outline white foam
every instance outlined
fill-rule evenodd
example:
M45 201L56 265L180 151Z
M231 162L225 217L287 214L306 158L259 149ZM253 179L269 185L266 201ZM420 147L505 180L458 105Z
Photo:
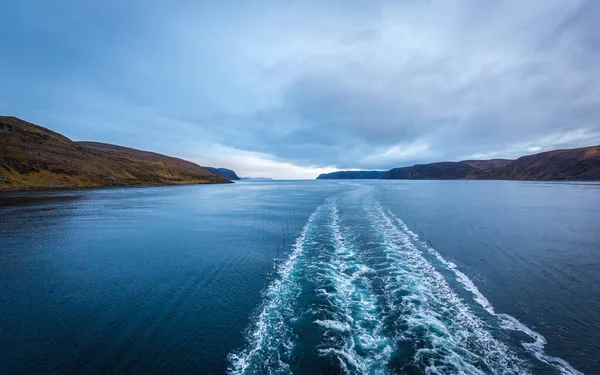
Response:
M275 345L284 347L288 355L291 351L294 345L287 326L281 314L291 309L284 307L292 302L288 300L295 287L296 282L293 278L293 271L301 254L303 253L308 234L316 218L330 201L326 201L313 212L309 217L294 245L291 254L285 263L279 267L277 279L266 289L264 303L258 315L254 320L253 328L249 332L246 339L248 343L246 348L239 353L229 353L228 358L230 365L227 372L231 375L240 375L250 371L253 364L261 361L262 352L267 351L270 357L277 357L279 365L279 373L291 373L288 365L280 359L280 353Z
M534 339L534 343L522 343L523 346L529 351L539 360L547 364L551 365L560 370L562 374L569 375L583 375L583 373L575 369L566 361L558 357L549 356L545 353L544 348L547 342L544 336L532 330L524 324L519 321L515 318L507 314L496 314L501 320L503 328L522 332Z
M329 300L332 305L321 312L326 315L336 316L336 319L318 319L314 323L327 329L322 344L318 346L320 356L330 356L338 359L342 372L349 374L386 374L386 367L392 352L391 346L388 339L381 334L377 313L376 299L369 287L368 279L364 276L374 272L362 262L355 249L342 227L336 201L334 201L331 212L331 221L329 227L331 233L333 249L328 255L328 264L318 264L325 272L316 274L321 276L320 281L333 287L334 291L320 294ZM357 346L361 349L361 355L357 351Z
M497 340L485 329L485 325L454 292L440 273L423 256L421 252L412 241L409 233L398 228L378 202L370 202L364 207L375 231L380 233L382 249L387 255L389 261L385 271L384 283L390 311L401 311L399 330L399 339L422 343L415 355L414 362L426 366L428 373L435 373L435 368L442 369L441 373L484 374L478 364L484 363L489 370L496 374L526 374L530 373L521 360L505 345Z
M339 332L349 332L351 331L351 327L348 323L344 322L341 322L333 320L316 320L314 323L329 330L331 330Z
M355 371L360 371L361 373L365 373L365 369L356 359L356 355L343 350L332 348L326 348L324 349L319 349L319 354L322 356L334 355L340 359L342 370L345 374L352 374L357 372ZM352 367L348 367L349 364Z
M501 327L511 330L521 332L532 338L534 342L521 344L539 360L558 369L563 375L582 375L584 374L574 368L566 361L558 357L554 357L545 353L544 348L547 343L547 341L543 335L531 329L514 317L510 315L497 313L492 305L489 301L479 290L472 280L457 268L456 264L443 258L441 254L421 240L417 234L410 230L404 222L389 210L388 213L395 220L402 230L409 234L413 239L421 244L432 255L441 263L454 273L458 282L462 284L465 289L473 294L473 299L490 314L496 317L500 320Z
M544 353L545 338L510 316L496 313L492 305L479 291L473 282L452 263L428 246L397 217L390 210L386 213L378 202L367 203L367 219L378 235L377 250L370 268L350 239L348 229L342 225L336 199L328 199L310 215L288 258L278 269L276 278L265 290L262 304L249 329L246 337L247 345L241 352L229 354L228 374L266 373L291 374L289 363L297 338L291 329L298 316L318 316L314 324L325 329L321 343L317 348L319 355L337 358L343 372L349 374L386 374L387 365L395 348L395 340L427 340L427 344L416 351L414 360L426 374L484 374L479 365L483 363L494 374L530 374L529 369L502 343L497 340L486 330L485 325L454 292L443 277L423 255L421 247L455 274L458 281L472 294L475 301L489 313L497 317L504 328L522 332L533 338L534 342L522 344L541 361L557 367L565 375L581 375L562 359L549 356ZM304 277L315 283L315 295L327 303L297 308L297 298L305 282ZM385 334L384 322L393 312L407 312L400 318L405 326L392 337ZM372 277L379 277L383 282L384 296L377 296L371 288Z

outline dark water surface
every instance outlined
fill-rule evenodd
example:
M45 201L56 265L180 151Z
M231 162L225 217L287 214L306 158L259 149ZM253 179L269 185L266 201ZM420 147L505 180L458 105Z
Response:
M600 374L600 184L466 181L293 181L287 182L244 182L231 185L191 186L0 194L0 374L415 374Z

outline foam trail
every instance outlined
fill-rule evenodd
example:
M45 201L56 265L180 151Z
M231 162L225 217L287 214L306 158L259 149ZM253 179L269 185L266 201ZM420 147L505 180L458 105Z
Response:
M450 287L442 275L427 261L406 232L399 229L378 202L370 202L365 208L374 230L379 233L380 242L388 260L387 264L379 271L387 273L384 277L386 293L392 313L399 312L399 321L395 328L398 332L398 339L409 343L417 349L412 361L427 374L447 373L460 374L530 374L522 361L504 344L495 339L486 329L483 321L471 312L469 308Z
M240 375L248 373L291 374L289 366L286 361L291 353L294 343L289 322L294 319L293 312L294 298L300 287L294 276L294 271L297 266L298 261L305 249L305 244L310 231L317 216L321 214L328 202L327 200L313 212L309 217L294 245L291 253L286 262L279 267L277 279L267 288L264 298L265 301L246 338L248 342L247 347L239 353L231 353L228 357L230 364L227 374L234 375Z
M332 248L330 252L326 251L327 262L318 264L319 270L315 277L324 285L329 285L332 292L319 291L329 302L328 307L320 309L322 314L331 316L335 319L319 319L313 322L324 329L322 343L318 348L320 356L336 357L344 374L387 374L387 364L392 352L390 340L382 334L376 298L373 294L366 276L372 272L362 261L356 249L342 227L336 201L334 201L331 213L331 221L329 227L332 237Z
M479 290L472 280L457 268L456 264L443 258L441 254L421 240L417 234L410 230L404 222L388 209L387 212L390 217L394 218L395 222L415 241L421 244L433 256L448 269L454 273L459 283L461 283L466 290L472 293L475 301L490 314L498 318L502 328L521 332L532 338L535 341L531 343L522 343L525 349L534 355L539 360L555 368L565 375L582 375L584 374L574 368L566 361L558 357L554 357L545 353L544 348L547 343L547 341L543 335L531 329L514 317L507 314L497 313L492 305L489 301Z

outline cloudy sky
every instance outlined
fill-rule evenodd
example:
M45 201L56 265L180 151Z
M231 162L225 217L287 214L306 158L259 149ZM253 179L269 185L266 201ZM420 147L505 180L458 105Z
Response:
M21 0L0 2L0 113L19 117L50 128L76 140L94 140L160 152L193 160L200 164L233 168L242 176L269 176L279 178L314 178L318 173L341 169L386 169L423 162L472 158L512 157L544 150L600 144L600 0L435 1L284 0L280 1Z

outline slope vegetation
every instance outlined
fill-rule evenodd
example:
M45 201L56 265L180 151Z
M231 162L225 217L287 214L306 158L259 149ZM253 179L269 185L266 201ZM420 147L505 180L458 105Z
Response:
M0 189L47 188L155 185L216 183L226 183L231 181L211 173L203 167L188 161L155 153L118 146L93 142L74 142L62 135L47 129L13 117L0 116Z
M387 172L382 178L387 179L482 179L505 180L600 180L600 145L582 148L557 150L521 157L515 160L498 159L492 160L469 160L457 162L445 162L415 165L410 167L394 168Z

